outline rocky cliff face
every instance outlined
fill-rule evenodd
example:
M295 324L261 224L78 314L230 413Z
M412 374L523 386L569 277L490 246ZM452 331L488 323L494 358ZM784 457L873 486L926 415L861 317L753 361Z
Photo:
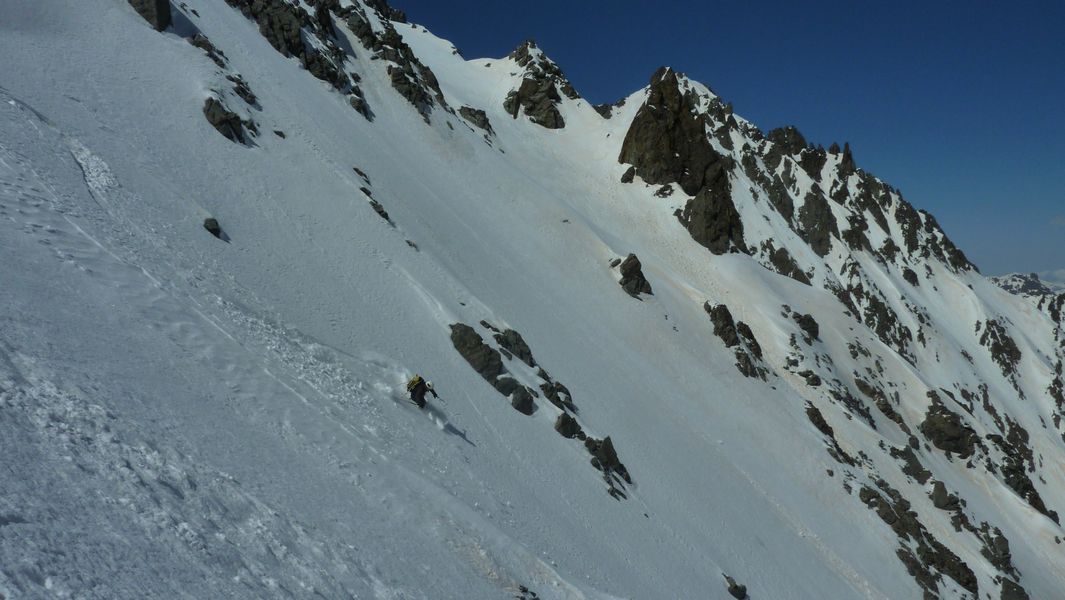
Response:
M563 95L573 101L580 97L557 65L545 56L532 40L522 44L509 55L514 64L523 70L519 87L509 92L504 101L503 106L507 113L516 119L521 112L533 122L548 129L560 129L565 127L565 121L557 107Z

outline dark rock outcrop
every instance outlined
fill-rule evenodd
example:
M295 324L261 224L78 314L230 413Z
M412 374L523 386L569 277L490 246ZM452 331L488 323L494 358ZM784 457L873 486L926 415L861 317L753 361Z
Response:
M859 493L860 500L877 513L878 517L893 530L901 542L896 554L906 566L909 573L926 593L926 597L938 597L939 582L942 574L948 576L963 588L974 595L978 594L978 581L972 569L958 556L932 535L918 519L917 513L911 509L911 504L896 490L882 480L878 480L877 485L884 493L879 492L869 487L862 487Z
M726 347L735 349L736 367L744 376L766 380L769 371L766 367L762 357L762 349L749 326L741 321L734 320L727 306L723 304L714 306L707 301L704 305L704 310L709 314L714 325L714 334L722 339Z
M936 481L933 486L933 490L930 496L934 506L939 509L944 510L956 510L960 505L956 496L950 495L942 481Z
M1008 579L1003 579L1000 596L1000 600L1030 600L1030 597L1026 590L1017 583Z
M496 378L492 383L493 387L503 396L508 397L522 386L515 378L506 375Z
M813 316L809 314L794 313L792 317L803 332L808 344L815 340L819 339L819 325Z
M536 367L537 365L530 348L518 331L507 329L505 331L495 334L494 338L499 344L503 348L509 351L512 355L531 367Z
M219 239L223 239L224 234L217 220L213 217L209 217L204 220L203 226L210 234Z
M619 283L627 293L634 297L638 297L640 293L649 294L653 294L651 286L642 273L642 266L636 255L630 253L620 265L621 278Z
M192 45L204 51L213 62L220 68L226 68L226 55L212 43L207 36L201 33L197 33L187 40Z
M980 344L987 348L992 358L999 366L1005 376L1009 378L1015 375L1017 371L1017 367L1022 355L1020 349L1004 327L998 320L990 319L983 326L983 331L980 338Z
M654 184L678 183L687 195L695 196L711 181L719 191L727 185L727 175L722 172L729 163L712 148L706 133L706 116L696 112L697 99L693 91L682 91L677 74L671 69L662 66L651 78L647 99L637 113L626 135L618 161L633 165L644 181Z
M744 241L744 228L742 220L733 202L726 165L731 161L723 160L709 168L705 187L691 200L686 205L678 217L695 241L702 245L715 254L720 255L734 249L744 253L749 252Z
M734 598L738 600L743 600L748 598L746 586L738 583L732 577L725 575L726 584L728 593Z
M169 0L128 0L130 5L154 28L158 31L162 31L168 28L172 22L171 6Z
M502 359L498 351L485 344L480 335L471 327L462 323L451 324L451 341L456 349L477 373L490 382L494 382L503 372Z
M490 134L494 133L488 117L485 111L467 106L461 106L459 110L460 115L472 124Z
M557 432L564 437L568 438L583 437L583 432L576 419L567 413L563 412L557 417L554 427Z
M565 126L565 122L556 105L562 100L552 80L527 78L522 81L518 89L510 92L505 99L503 107L513 118L519 117L519 109L523 109L525 114L531 121L548 129L560 129Z
M223 103L214 97L210 97L205 101L203 112L206 119L216 130L228 139L234 142L244 144L246 140L243 122L237 114L227 109Z
M559 129L565 127L565 122L557 107L563 95L571 99L579 99L578 95L557 65L545 57L533 41L529 40L518 47L508 56L519 66L524 68L523 78L519 87L508 94L503 104L504 108L512 117L517 118L521 109L532 122L549 129Z
M389 223L394 225L389 215L381 203L374 199L370 199L369 204L370 202L371 207L378 215Z
M726 347L734 347L740 344L740 340L736 328L735 322L726 304L712 305L708 302L704 304L704 310L709 314L714 326L714 334L722 340Z
M585 447L592 456L591 462L596 468L600 470L608 477L612 474L616 474L620 477L627 483L632 484L631 478L626 468L619 458L611 439L608 435L605 439L599 440L589 437L585 439Z
M800 267L796 261L785 247L775 248L771 241L765 241L762 246L771 264L777 273L791 278L806 285L811 285L810 278Z
M535 412L536 408L535 404L533 400L533 395L529 389L524 387L519 387L511 396L511 406L519 412L525 415L531 415Z
M246 81L239 74L233 75L226 75L226 79L234 84L233 91L243 100L249 105L253 106L257 106L257 98Z
M766 134L766 139L774 144L777 149L783 154L792 156L800 154L803 150L807 148L807 143L804 137L796 127L792 126L786 126L779 128L773 129Z
M573 402L571 393L564 385L556 381L550 381L541 385L540 388L546 398L553 404L560 409L572 412L577 412L577 408Z
M819 256L825 257L830 250L832 237L839 237L837 222L830 206L822 194L812 191L806 197L803 205L799 211L798 218L800 227L799 234Z
M928 394L932 402L926 414L925 419L919 426L919 430L936 447L949 454L953 453L964 459L972 455L979 438L975 431L962 420L961 416L949 410L939 399L938 394L931 390Z
M303 56L304 46L300 31L305 17L309 22L309 15L304 11L282 0L226 0L230 5L238 8L247 16L255 20L264 38L277 50L286 56Z

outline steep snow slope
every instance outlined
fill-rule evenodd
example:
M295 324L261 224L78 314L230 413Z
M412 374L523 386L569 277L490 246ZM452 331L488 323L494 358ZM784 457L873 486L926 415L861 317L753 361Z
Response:
M539 49L525 44L507 59L465 61L447 42L404 22L382 2L309 2L293 37L283 5L247 19L239 1L190 0L174 8L174 26L158 34L120 0L6 0L0 76L0 454L0 593L7 597L113 597L634 598L729 598L723 573L743 583L752 598L951 597L1008 597L1057 598L1065 587L1055 512L1065 507L1060 415L1062 339L1048 316L975 274L935 226L888 187L870 194L848 151L817 153L785 134L764 136L703 86L665 70L605 117L580 97ZM533 416L521 415L454 350L450 325L466 322L498 348L481 321L519 331L545 373L568 388L588 436L610 437L633 482L606 484L582 444L552 430L560 410L539 395ZM642 163L626 185L619 156L647 98L675 92L678 110L703 114L712 154L676 147L678 158L726 156L728 203L721 203L720 183L689 189ZM208 96L259 130L240 145L224 138L203 117ZM734 210L743 226L706 238L683 213L691 198L709 198L711 225ZM623 291L610 261L636 253L654 293L634 299ZM414 371L430 376L443 398L422 414L405 401L402 385ZM727 348L704 304L722 305L758 339ZM533 392L546 378L514 357L504 367ZM200 224L216 216L230 243L212 238ZM217 60L186 41L199 32L209 38ZM818 202L818 190L835 191L841 201ZM238 73L255 99L233 89Z

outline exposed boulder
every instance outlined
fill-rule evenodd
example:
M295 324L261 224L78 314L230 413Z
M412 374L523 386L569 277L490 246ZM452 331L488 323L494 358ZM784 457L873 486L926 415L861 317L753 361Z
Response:
M209 217L204 220L203 226L210 234L219 239L224 239L225 235L218 222L214 217Z
M560 409L572 412L577 412L577 408L572 400L572 396L568 389L562 384L556 381L550 381L539 386L541 390L550 402Z
M234 142L244 144L246 140L243 122L237 114L227 109L223 103L214 97L210 97L205 101L203 112L206 119L216 130L228 139Z
M819 387L823 383L822 379L818 374L811 370L806 370L796 373L805 380L807 385L811 387Z
M509 351L512 355L531 367L536 367L537 365L530 348L523 338L520 333L512 329L508 329L500 333L495 334L494 337L501 347Z
M932 402L926 414L925 419L919 426L919 430L936 447L948 454L952 453L963 459L967 458L973 454L979 438L975 431L962 420L961 416L947 409L934 391L929 391L928 395Z
M942 510L954 510L960 507L957 497L949 494L944 484L940 481L936 481L933 486L933 490L930 496L935 507Z
M808 344L815 340L819 339L819 325L815 319L811 314L807 314L793 313L792 317L805 335Z
M572 438L576 437L580 438L585 436L577 420L567 413L563 412L557 417L554 427L557 432L564 437L568 438Z
M762 350L749 326L741 321L734 321L732 315L725 304L714 306L707 301L704 305L704 310L709 314L714 325L714 334L722 339L726 347L735 348L736 367L745 376L765 380L769 372L762 359Z
M629 183L633 182L635 175L636 171L635 167L630 166L623 174L621 178L621 183Z
M153 27L158 31L162 31L168 28L172 22L171 6L169 0L128 0L130 5Z
M519 387L511 396L511 406L519 412L525 415L531 415L535 412L536 408L531 391L525 387Z
M706 132L706 116L697 113L698 99L692 90L682 91L677 74L671 69L662 66L651 78L647 99L637 113L626 135L618 161L633 165L644 181L654 184L678 183L687 195L695 196L709 182L714 181L718 190L727 185L727 176L721 172L726 164L725 158L712 148Z
M740 344L739 336L736 330L735 322L726 304L714 305L707 302L704 305L704 310L709 314L714 326L714 334L718 337L722 339L726 347L733 347Z
M810 278L800 267L796 261L785 247L775 248L771 241L765 241L762 246L775 270L780 274L791 278L806 285L811 285Z
M522 386L515 378L506 375L496 378L492 385L502 395L508 397Z
M734 598L738 600L743 600L748 597L746 586L738 583L732 577L725 575L726 584L728 593Z
M390 224L394 225L389 215L381 203L376 200L371 198L369 201L371 207L379 216L385 220Z
M233 83L234 85L233 89L236 94L249 105L254 106L257 104L257 98L246 81L239 74L233 75L226 75L226 79Z
M602 440L589 437L585 439L585 447L592 456L591 462L597 469L601 470L608 479L613 473L620 477L627 483L631 484L632 480L626 468L619 458L612 442L611 438L608 436Z
M207 36L201 33L197 33L187 40L192 45L204 51L213 62L220 68L226 68L226 59L225 54L212 43Z
M649 294L653 294L652 289L642 272L642 266L636 255L630 253L620 265L621 278L619 283L627 293L634 297L638 297L640 293Z
M488 117L485 111L467 106L461 106L459 110L460 115L472 124L490 134L494 133Z
M368 120L372 120L372 114L364 98L353 93L349 98L349 103L352 108Z
M480 335L471 327L462 323L451 324L451 340L456 349L477 373L490 382L494 382L503 372L502 359L498 351L485 344Z

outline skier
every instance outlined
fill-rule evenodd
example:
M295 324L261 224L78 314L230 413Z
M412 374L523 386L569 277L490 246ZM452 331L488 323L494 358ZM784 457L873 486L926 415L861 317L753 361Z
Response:
M410 394L410 400L420 408L424 408L426 404L425 395L428 390L435 398L439 398L431 382L424 379L416 373L407 384L407 390Z

